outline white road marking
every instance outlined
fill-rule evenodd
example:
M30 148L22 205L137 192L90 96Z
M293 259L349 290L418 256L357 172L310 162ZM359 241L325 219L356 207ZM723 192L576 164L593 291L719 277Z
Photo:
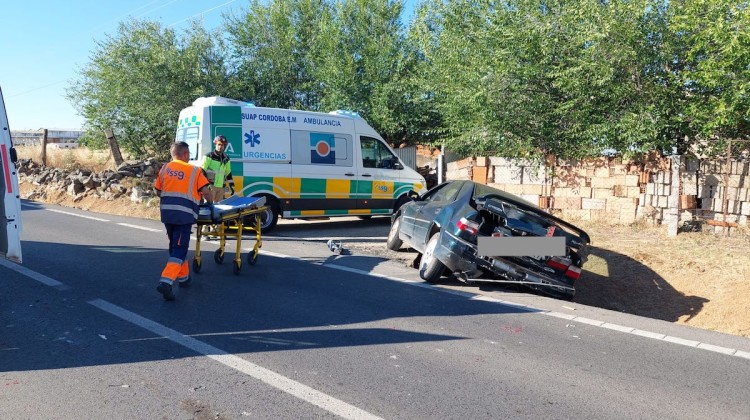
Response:
M601 325L604 328L611 329L617 331L628 333L633 332L634 328L618 325L618 324L605 323Z
M64 284L56 280L36 272L18 264L10 262L3 258L0 258L0 265L15 271L28 277L32 279L48 286L55 287L64 287Z
M445 289L422 282L370 272L363 270L334 264L311 261L296 257L278 253L260 250L260 253L281 258L310 262L314 264L343 271L378 277L414 286L427 288L445 293L463 296L473 300L478 300L486 302L493 302L538 314L577 322L622 333L635 335L659 341L663 341L746 359L750 359L750 352L733 349L662 334L592 319L558 312L543 310L526 305L498 299L474 293Z
M104 222L108 222L111 220L91 216L83 215L79 214L55 209L45 208L45 210L52 212L68 215L86 219Z
M379 417L310 387L215 347L124 309L101 299L96 299L88 302L88 303L102 310L156 334L254 378L338 416L349 419L379 419Z
M141 230L153 232L161 232L165 231L161 229L156 229L142 226L125 223L118 223L116 224L125 227L127 227Z

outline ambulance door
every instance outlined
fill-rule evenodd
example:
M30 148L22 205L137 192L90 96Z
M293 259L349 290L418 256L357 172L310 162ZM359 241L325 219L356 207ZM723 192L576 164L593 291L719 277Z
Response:
M293 201L290 208L292 217L305 217L346 215L354 212L357 208L356 189L357 168L355 164L353 143L354 139L351 134L338 132L328 132L321 130L291 130L292 154L292 176L299 189L299 198Z
M391 214L394 204L394 196L395 188L399 180L401 165L398 159L382 140L370 136L360 135L360 152L361 164L359 179L359 209L365 214Z
M13 147L1 88L0 91L0 201L0 249L0 257L20 263L22 262L20 235L22 231L21 214L21 204L16 165L17 159L16 152Z

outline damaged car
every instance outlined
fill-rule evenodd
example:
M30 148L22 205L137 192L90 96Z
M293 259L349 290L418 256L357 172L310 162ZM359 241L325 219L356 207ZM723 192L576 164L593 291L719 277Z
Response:
M467 283L476 281L518 284L549 296L570 300L575 296L575 282L580 278L590 239L586 232L570 223L548 213L519 197L491 187L471 181L458 180L444 183L419 196L413 193L412 199L391 216L391 226L386 246L393 251L406 246L420 253L417 260L420 277L429 283L436 283L444 276L453 276ZM478 237L559 237L558 242L564 242L564 250L557 255L491 255L482 255L478 246Z

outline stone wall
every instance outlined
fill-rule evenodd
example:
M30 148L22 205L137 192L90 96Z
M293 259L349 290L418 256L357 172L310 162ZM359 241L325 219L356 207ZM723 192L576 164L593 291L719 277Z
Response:
M155 193L152 187L156 175L161 167L161 163L151 159L144 161L126 161L115 170L108 170L98 173L83 169L74 169L70 170L46 167L35 163L30 159L23 159L18 162L19 183L31 183L35 187L28 195L21 198L33 200L43 199L48 195L63 191L72 197L74 202L78 201L87 196L93 196L110 201L125 196L134 202L146 202L156 198Z
M605 157L580 161L567 161L551 158L544 162L516 160L497 157L470 158L448 163L446 169L446 180L471 179L512 193L563 217L578 220L601 220L617 224L631 224L640 218L656 224L676 224L691 221L701 221L718 230L723 230L727 226L747 226L750 213L750 160L731 161L729 167L722 161L712 161L652 155L643 162L628 161ZM723 209L725 195L727 199L726 221Z

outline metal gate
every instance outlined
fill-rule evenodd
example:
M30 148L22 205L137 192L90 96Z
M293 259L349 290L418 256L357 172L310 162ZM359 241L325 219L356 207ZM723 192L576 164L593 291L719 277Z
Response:
M394 151L404 164L409 167L416 170L417 168L417 161L416 148L417 147L413 146L406 147L394 149Z

